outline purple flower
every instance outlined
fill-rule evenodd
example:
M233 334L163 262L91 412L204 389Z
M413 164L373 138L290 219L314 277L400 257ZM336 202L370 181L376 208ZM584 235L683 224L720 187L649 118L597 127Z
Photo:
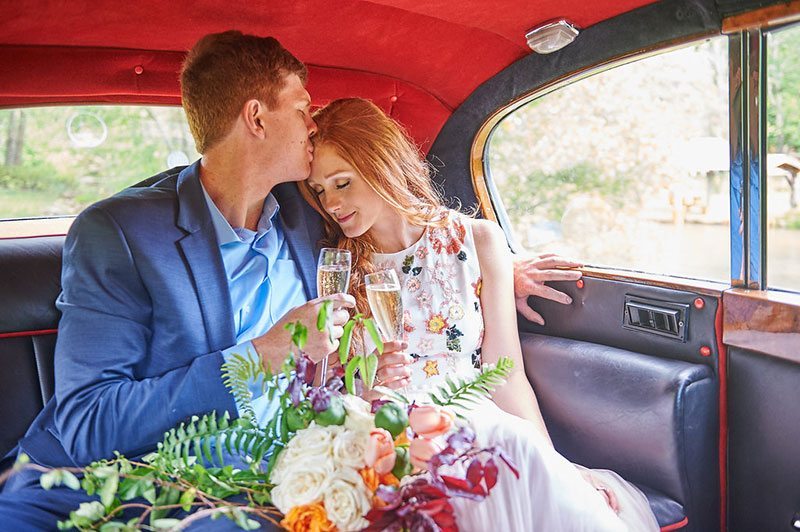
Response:
M311 402L312 408L318 413L326 410L329 408L331 400L331 391L325 387L313 387L308 394L308 398Z
M303 400L302 382L297 378L293 378L290 383L288 387L289 394L292 402L293 406L298 406Z
M315 364L305 355L302 354L295 358L295 370L297 378L301 380L303 384L309 385L313 384L315 373Z

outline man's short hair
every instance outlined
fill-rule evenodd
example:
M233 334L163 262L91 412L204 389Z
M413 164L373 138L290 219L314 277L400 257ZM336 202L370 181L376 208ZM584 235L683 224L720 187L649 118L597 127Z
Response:
M189 52L184 62L181 74L181 89L183 105L198 153L202 153L226 136L245 102L251 99L258 99L270 108L276 106L278 94L284 85L286 76L296 73L305 84L307 73L305 66L282 46L275 38L253 36L233 30L207 35L199 40Z

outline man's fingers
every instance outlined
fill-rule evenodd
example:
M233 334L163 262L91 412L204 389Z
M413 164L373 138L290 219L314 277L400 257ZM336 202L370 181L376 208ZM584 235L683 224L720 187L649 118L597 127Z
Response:
M342 337L343 333L343 327L341 326L335 325L330 328L330 337L337 340Z
M570 268L575 268L583 266L581 262L558 256L551 256L546 258L542 257L534 262L538 269Z
M538 286L537 286L531 295L554 301L563 304L569 304L573 301L568 295L543 284Z
M527 297L525 297L516 299L516 307L520 314L527 319L527 320L540 325L544 325L544 321L541 315L532 309L527 303Z
M349 320L350 316L347 310L341 309L336 309L332 314L332 321L334 325L343 325Z
M317 303L328 300L333 302L334 307L346 307L351 308L355 307L355 301L354 297L349 294L343 293L334 294L317 298L313 303Z
M539 270L534 272L530 272L530 276L539 282L552 281L576 281L582 277L582 271L574 270L545 269L547 270Z

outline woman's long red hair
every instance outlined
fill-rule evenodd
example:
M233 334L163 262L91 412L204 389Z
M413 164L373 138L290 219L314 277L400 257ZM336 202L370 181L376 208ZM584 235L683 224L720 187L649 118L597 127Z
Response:
M376 193L414 226L441 226L446 223L442 213L442 201L431 181L429 168L417 147L409 138L401 126L370 101L358 98L335 100L313 115L319 131L312 139L316 148L324 145L333 148L338 155L354 168ZM300 185L301 194L322 216L325 222L323 246L347 249L352 253L352 265L350 291L355 298L357 311L366 316L370 315L364 287L364 275L373 271L372 255L378 250L368 233L356 238L347 238L332 217L323 209L319 199L305 180Z

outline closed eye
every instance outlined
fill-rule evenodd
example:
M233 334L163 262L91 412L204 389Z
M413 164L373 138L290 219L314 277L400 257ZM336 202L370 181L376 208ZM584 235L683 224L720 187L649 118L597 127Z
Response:
M340 190L345 188L350 185L350 181L347 181L347 182L340 184L336 185L336 189Z

